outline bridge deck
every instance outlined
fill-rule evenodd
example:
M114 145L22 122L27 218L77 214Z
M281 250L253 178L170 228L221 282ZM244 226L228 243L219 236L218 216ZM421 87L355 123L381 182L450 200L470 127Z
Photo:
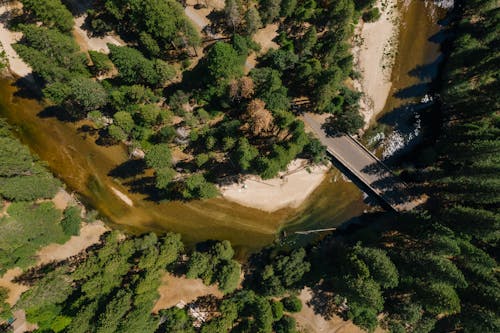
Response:
M320 123L309 114L304 114L304 121L311 129L333 157L346 168L358 179L389 206L396 211L404 211L413 209L418 203L417 201L412 199L408 193L407 186L379 160L356 140L348 135L333 137L327 136L322 128Z

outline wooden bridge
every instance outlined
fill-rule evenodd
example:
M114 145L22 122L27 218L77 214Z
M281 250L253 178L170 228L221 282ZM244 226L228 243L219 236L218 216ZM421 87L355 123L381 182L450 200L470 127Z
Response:
M326 148L329 154L370 190L375 195L389 207L398 212L410 210L422 202L414 199L409 193L407 185L396 175L381 161L353 137L346 135L332 137L327 135L323 129L321 123L317 120L310 113L305 113L303 118L306 123Z

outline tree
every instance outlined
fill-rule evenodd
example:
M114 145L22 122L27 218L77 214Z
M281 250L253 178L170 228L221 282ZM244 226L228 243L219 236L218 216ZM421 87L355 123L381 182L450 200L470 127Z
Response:
M314 25L313 24L306 32L303 37L300 41L300 50L302 54L309 53L311 50L315 45L317 41L317 31Z
M259 1L260 5L259 8L261 12L261 16L264 23L267 24L271 23L277 19L280 13L280 9L281 0L261 0Z
M381 14L378 8L375 7L363 13L362 17L364 22L374 22L378 20L380 18Z
M75 78L69 82L69 90L70 92L67 101L72 105L85 113L94 110L98 109L104 106L107 102L107 93L100 83L88 78Z
M239 0L225 0L225 5L224 12L225 10L226 21L229 27L233 28L234 31L240 24L241 22L241 16L242 8L241 4Z
M258 99L250 101L247 108L247 114L249 118L249 123L252 133L256 136L268 133L273 127L273 116L269 111L265 109L265 102Z
M251 162L258 156L258 149L253 146L249 143L248 138L241 137L238 141L237 147L234 153L234 158L241 169L241 170L245 171L249 170L251 166Z
M295 319L289 316L285 316L273 325L276 333L297 333L296 323Z
M34 16L38 20L42 21L43 24L50 28L54 27L65 33L71 32L74 22L71 12L62 4L60 0L46 0L42 1L36 0L21 0L23 7L23 11Z
M199 174L194 174L190 176L185 180L184 184L184 188L182 192L182 196L186 199L207 199L212 198L218 195L218 191L214 184L207 182L203 175L198 173Z
M283 298L281 301L283 304L285 310L291 312L300 312L302 308L302 303L300 299L295 296L290 296Z
M107 54L91 50L89 50L89 55L92 63L92 67L93 71L96 75L104 75L108 73L113 69L113 65Z
M78 236L80 233L81 216L81 211L79 207L75 206L69 206L64 210L63 214L63 218L61 221L61 225L63 230L66 235L71 236Z
M220 270L217 275L217 280L219 283L219 288L222 292L226 293L230 293L234 291L238 287L240 279L241 269L241 265L232 259L228 261L222 261Z
M222 80L231 80L240 77L243 73L242 64L237 53L230 44L222 42L217 42L212 47L208 53L207 58L207 65L209 77L209 82L220 82Z
M280 15L283 17L290 17L293 13L297 5L297 0L282 0L281 2L281 6Z
M139 50L129 47L120 47L112 44L108 44L108 48L110 49L110 57L113 63L117 68L121 78L125 83L134 84L132 83L146 84L152 86L161 86L168 80L172 78L175 73L171 66L160 60L153 61L146 58L144 56Z
M246 11L244 19L245 18L246 23L245 27L246 29L246 33L251 36L254 34L263 26L262 21L260 15L258 11L255 7L251 7Z
M131 133L135 125L134 121L130 113L125 111L120 111L116 113L115 113L113 117L114 122L112 123L114 124L122 129L127 134Z
M181 309L175 306L168 309L160 311L160 314L165 320L164 324L160 326L160 332L179 333L194 333L195 331L193 326L192 319L187 313L185 309Z
M340 135L344 133L353 134L364 125L364 121L358 111L352 108L350 108L339 114L328 118L324 126L328 134L333 136Z
M171 167L172 158L170 150L167 144L156 144L151 147L146 153L145 158L147 166L153 169L158 170L167 167Z
M157 169L155 174L156 178L155 186L159 189L166 189L168 186L174 179L177 174L177 173L173 168L169 167L162 167L164 168Z
M0 320L5 321L9 319L12 315L12 313L10 310L10 306L6 301L8 297L9 291L8 289L2 286L1 288L0 286Z

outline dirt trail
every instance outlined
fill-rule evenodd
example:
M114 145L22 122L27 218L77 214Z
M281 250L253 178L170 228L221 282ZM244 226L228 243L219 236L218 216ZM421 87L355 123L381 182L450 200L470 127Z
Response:
M350 321L345 321L341 318L339 316L333 315L331 319L325 319L322 315L315 313L314 308L308 303L312 298L312 292L310 288L304 288L301 292L299 296L303 304L303 307L301 311L292 315L296 320L298 325L301 329L301 332L316 333L363 333L365 331L355 325ZM374 332L379 333L384 332L379 327Z
M163 276L161 285L158 290L160 297L151 312L156 313L160 310L174 306L182 301L187 304L195 300L200 296L211 295L221 298L223 295L215 285L209 286L204 285L201 279L188 279L185 277L177 277L168 273Z

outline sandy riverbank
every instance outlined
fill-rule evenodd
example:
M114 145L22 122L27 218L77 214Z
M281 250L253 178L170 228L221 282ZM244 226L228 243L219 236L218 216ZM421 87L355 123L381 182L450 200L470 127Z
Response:
M241 205L262 210L268 212L273 212L283 208L291 207L296 208L300 206L309 196L323 181L330 166L314 166L306 167L306 160L298 159L289 164L288 171L280 173L278 177L267 180L263 180L257 176L249 176L246 180L239 184L233 184L221 187L221 191L225 199L235 202Z
M9 18L9 13L14 10L22 8L21 4L17 2L12 2L14 3L0 5L0 42L2 47L6 54L9 65L10 73L16 76L28 78L31 77L32 70L30 66L23 62L21 58L17 54L11 45L19 41L23 35L21 33L8 30L6 27L7 22Z
M356 30L353 49L355 67L361 75L360 79L354 81L354 88L365 93L360 103L360 109L365 121L365 129L374 121L377 115L383 110L392 85L391 76L395 53L397 49L398 23L399 14L397 10L397 0L378 0L377 5L381 12L381 16L378 21L371 23L360 23Z

